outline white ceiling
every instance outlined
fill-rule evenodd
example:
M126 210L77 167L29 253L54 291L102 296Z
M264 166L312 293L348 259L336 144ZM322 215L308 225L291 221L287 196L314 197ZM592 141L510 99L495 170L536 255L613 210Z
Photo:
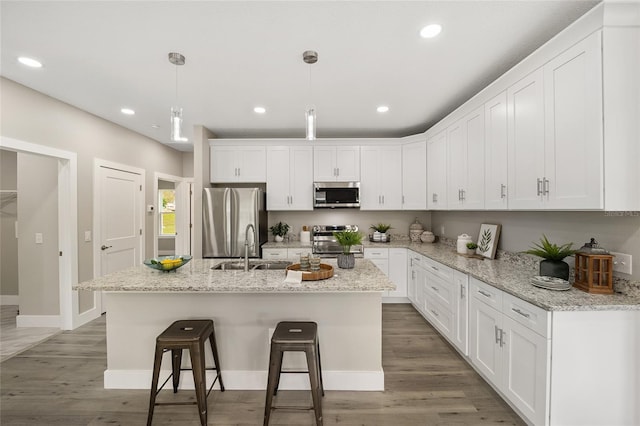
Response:
M176 67L166 59L173 50L186 56L186 65L178 68L178 103L184 110L186 136L192 138L192 125L201 124L223 138L264 137L304 137L304 109L310 101L317 107L318 137L400 137L424 131L598 3L578 0L548 1L107 1L1 1L1 75L176 148L190 151L191 145L169 145L169 110L176 97ZM420 28L435 21L444 27L441 35L433 39L419 38ZM24 54L43 61L43 69L28 69L15 60ZM302 62L302 52L311 49L319 52L319 61L314 66ZM122 106L136 110L134 117L120 114ZM376 106L384 104L391 108L387 114L376 113ZM268 112L260 116L252 111L255 106L264 106Z

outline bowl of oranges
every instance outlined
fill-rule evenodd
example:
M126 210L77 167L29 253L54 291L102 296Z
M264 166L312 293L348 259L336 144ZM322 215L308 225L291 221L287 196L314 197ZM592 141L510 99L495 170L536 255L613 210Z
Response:
M182 255L180 256L164 256L156 259L152 259L144 260L144 264L153 269L154 269L166 272L175 271L182 266L189 262L192 258L192 256L186 255Z

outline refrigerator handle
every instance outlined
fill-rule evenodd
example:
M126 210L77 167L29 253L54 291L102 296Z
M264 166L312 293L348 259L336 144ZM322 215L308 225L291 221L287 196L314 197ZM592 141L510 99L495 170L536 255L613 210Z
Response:
M225 212L224 216L224 230L225 252L225 256L229 258L232 252L231 243L231 238L230 234L232 227L231 221L232 219L230 214L226 214L229 212L229 204L231 196L231 191L228 189L226 189L224 194L223 201L223 212Z

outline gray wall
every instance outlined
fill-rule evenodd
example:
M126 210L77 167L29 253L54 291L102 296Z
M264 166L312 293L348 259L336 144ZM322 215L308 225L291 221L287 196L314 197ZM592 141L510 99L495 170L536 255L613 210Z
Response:
M18 241L15 235L15 223L17 219L17 199L7 194L2 194L0 201L2 207L0 213L0 295L5 295L18 296ZM0 190L17 190L17 157L16 153L8 151L0 150Z
M19 223L18 230L18 257L20 308L20 315L59 315L59 302L58 209L58 191L57 186L58 160L48 157L19 153L17 157L18 170L17 177L17 186L19 195L18 210ZM43 244L37 244L35 238L37 232L43 235Z
M0 106L2 113L0 120L1 135L24 141L74 152L78 154L78 225L79 281L93 278L93 262L92 243L84 243L84 231L93 230L93 163L95 158L119 163L146 170L145 192L146 196L145 205L151 204L155 201L154 186L154 171L182 177L183 157L182 153L89 113L37 92L5 78L0 78ZM145 252L147 256L153 252L153 215L145 215Z
M603 212L510 212L484 211L472 212L434 211L431 216L435 235L441 235L441 227L445 226L445 237L454 238L463 233L470 234L476 241L481 223L494 223L503 225L498 248L504 250L514 252L526 250L544 234L550 241L558 244L562 243L573 242L575 248L579 248L593 236L607 250L631 254L635 263L632 276L622 274L618 275L625 278L640 279L640 214L629 212L627 216L616 216L622 212L610 214Z
M363 211L352 209L327 209L302 212L288 212L280 211L268 213L268 221L269 227L281 221L291 226L289 233L295 235L297 240L302 226L342 224L358 225L359 229L365 236L372 232L369 228L372 224L383 223L391 224L392 228L389 232L395 234L409 235L409 226L417 217L426 230L430 229L431 223L431 213L424 211ZM273 236L269 233L269 240L273 241Z

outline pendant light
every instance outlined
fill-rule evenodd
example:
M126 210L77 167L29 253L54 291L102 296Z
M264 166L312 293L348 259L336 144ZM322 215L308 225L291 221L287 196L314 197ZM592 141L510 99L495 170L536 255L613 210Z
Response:
M310 103L307 107L305 112L306 130L306 140L316 140L316 118L315 107ZM309 50L302 53L304 62L310 65L315 64L318 60L318 52ZM311 67L309 67L309 100L311 103L311 71Z
M186 61L184 56L182 54L175 52L169 52L168 57L169 61L176 66L176 88L175 105L171 107L170 124L171 134L170 134L172 142L185 142L189 140L183 136L182 129L183 122L182 109L178 105L178 66L184 65Z

